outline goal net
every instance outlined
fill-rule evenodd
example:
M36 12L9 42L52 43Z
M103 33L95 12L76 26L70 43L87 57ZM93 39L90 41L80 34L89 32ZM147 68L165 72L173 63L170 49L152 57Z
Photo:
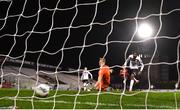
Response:
M180 36L180 25L179 21L180 13L180 1L176 0L172 1L168 0L153 0L149 1L145 0L70 0L20 0L0 0L0 71L0 108L5 109L9 108L12 109L88 109L153 109L176 109L180 108L179 98L180 98L179 88L180 78L179 66ZM126 81L119 74L127 58L135 50L139 52L138 57L142 59L144 66L142 73L138 77L140 83L134 84L132 92L128 92L130 81L129 77ZM98 73L100 69L99 64L99 58L106 58L106 65L108 65L112 71L110 77L111 81L107 91L97 90L94 86L98 79ZM93 79L88 85L88 91L83 90L84 85L81 77L85 66L92 75ZM39 84L46 84L50 89L46 97L39 97L36 90ZM41 92L47 92L45 87Z

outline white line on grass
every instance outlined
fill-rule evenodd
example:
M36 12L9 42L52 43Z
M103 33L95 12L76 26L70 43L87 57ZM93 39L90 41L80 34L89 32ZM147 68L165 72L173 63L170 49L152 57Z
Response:
M76 104L78 104L85 105L83 104L88 105L94 105L95 107L96 103L94 102L76 102ZM53 100L34 100L34 102L39 102L50 103L55 101ZM104 106L120 106L117 104L113 104L103 103L99 103L99 105ZM74 104L74 102L64 101L56 101L56 103L60 103L69 104ZM30 101L32 100L26 99L17 99L20 101Z
M153 105L150 104L146 105L150 108L151 107L152 108L165 109L175 109L175 107L173 106L159 105ZM126 106L139 107L145 107L145 105L141 104L126 104Z
M175 107L174 106L160 105L156 105L148 104L148 107L151 108L167 109L175 109ZM98 103L98 106L105 106L118 107L119 105L120 104L106 103ZM85 105L91 105L96 106L97 103L93 102L76 102L76 104ZM130 106L135 108L138 107L138 108L141 107L145 107L145 105L143 104L126 104L123 106ZM48 103L52 103L55 101L53 100L33 100L35 102L41 102ZM69 104L74 104L74 102L66 101L56 101L56 103ZM32 101L29 99L19 99L19 98L16 100L23 101L30 101L28 102Z

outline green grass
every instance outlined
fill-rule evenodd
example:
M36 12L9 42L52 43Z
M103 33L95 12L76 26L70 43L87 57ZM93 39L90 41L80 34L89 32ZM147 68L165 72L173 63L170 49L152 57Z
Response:
M147 95L147 92L140 91L128 92L124 95L121 97L120 91L118 92L102 92L99 96L99 98L97 98L98 94L97 96L98 91L85 92L81 92L75 102L75 98L78 91L59 91L55 96L55 91L50 91L50 92L49 96L45 98L41 98L37 97L32 98L33 92L32 90L22 90L18 91L14 89L0 89L0 109L3 108L7 108L11 107L15 105L19 108L22 109L52 109L53 107L56 109L71 109L75 107L77 109L95 109L97 106L97 109L146 109L146 107L149 109L176 109L176 105L177 103L177 109L180 109L180 92L149 92L148 95L147 101L145 100ZM177 102L176 104L175 101L175 94L177 98Z

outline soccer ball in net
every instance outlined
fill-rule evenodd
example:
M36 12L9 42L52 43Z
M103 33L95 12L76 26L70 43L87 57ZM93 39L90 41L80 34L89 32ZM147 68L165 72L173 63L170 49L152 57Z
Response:
M36 95L40 97L44 97L48 96L50 89L49 85L45 84L39 84L35 89L35 91Z

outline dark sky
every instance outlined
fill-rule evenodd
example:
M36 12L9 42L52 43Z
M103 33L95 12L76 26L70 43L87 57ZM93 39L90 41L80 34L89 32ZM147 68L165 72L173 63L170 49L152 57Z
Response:
M25 60L33 61L37 61L38 57L40 58L39 62L42 63L51 64L56 66L60 63L60 67L69 67L77 69L80 64L82 69L85 65L90 69L98 68L98 59L106 54L107 63L111 66L124 64L125 53L128 43L114 42L117 41L130 41L135 31L136 27L135 18L140 5L140 0L100 0L97 6L97 0L77 0L77 6L75 8L76 0L54 0L16 0L8 1L0 1L0 55L8 55L12 57L20 59L25 58ZM180 36L180 0L164 0L162 10L163 15L161 16L162 26L158 35L159 36L167 36L173 39L163 38L157 39L157 49L156 54L161 57L166 56L169 58L162 62L177 62L177 55L178 43L180 39L179 34ZM154 29L154 37L160 27L160 20L159 20L161 0L142 0L142 6L138 16L144 19L137 19L138 23L145 22L150 22ZM144 50L149 49L149 53L153 54L155 46L154 40L152 39L142 43L138 43ZM136 43L132 43L128 51L127 55L136 47ZM133 40L138 41L140 40L136 34ZM172 65L170 68L176 69L176 65ZM111 22L113 15L115 20L113 23ZM82 48L84 43L87 47ZM119 7L115 16L117 6ZM41 53L40 50L47 51ZM127 20L126 18L131 18L131 20ZM149 44L150 45L141 46L145 44ZM100 43L104 45L100 45L96 43ZM109 44L105 45L107 41ZM89 24L93 23L93 25Z

